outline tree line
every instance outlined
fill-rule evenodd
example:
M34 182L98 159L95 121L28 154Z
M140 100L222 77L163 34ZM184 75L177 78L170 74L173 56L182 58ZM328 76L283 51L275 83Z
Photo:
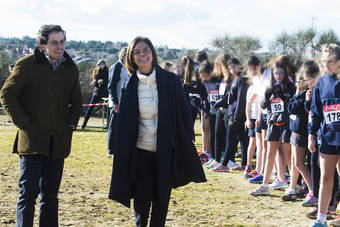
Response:
M264 62L268 62L271 57L281 55L288 55L297 67L305 60L315 57L323 44L332 43L340 44L339 37L334 30L323 31L319 31L314 28L308 28L290 32L284 31L277 35L269 44L269 50L265 54L258 51L264 46L259 39L249 35L233 36L226 34L222 36L215 37L211 42L212 49L206 48L204 49L208 54L212 63L217 55L221 53L227 53L239 59L243 64L252 55L256 55ZM96 59L102 58L106 59L109 68L118 58L118 54L121 48L129 44L123 41L114 42L110 41L72 41L67 41L66 47L67 51L73 54L78 53L94 57L95 62L81 62L77 64L80 74L80 81L85 103L91 97L92 91L92 87L90 86L92 69L94 68ZM0 89L9 75L8 69L9 65L14 64L16 60L8 54L7 50L11 48L15 48L19 46L24 46L34 49L36 42L35 38L25 36L21 39L17 38L0 38ZM183 49L170 48L166 46L156 46L157 54L160 62L165 61L170 61L180 64L179 60L182 56L187 55L193 57L197 49L191 49L181 48Z

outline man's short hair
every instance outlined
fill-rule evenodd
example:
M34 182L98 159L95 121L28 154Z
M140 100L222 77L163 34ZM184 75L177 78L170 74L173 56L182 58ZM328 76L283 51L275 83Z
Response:
M48 36L50 33L57 32L62 32L66 41L66 32L62 29L60 25L42 25L38 33L37 42L38 46L40 44L47 44L48 40Z

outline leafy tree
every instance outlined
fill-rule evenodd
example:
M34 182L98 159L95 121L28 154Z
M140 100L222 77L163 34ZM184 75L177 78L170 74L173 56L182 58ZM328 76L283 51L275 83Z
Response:
M90 99L92 95L92 93L93 87L90 85L92 81L92 77L91 77L93 69L94 69L95 65L95 63L92 63L84 61L82 62L81 62L77 65L79 72L79 76L80 84L82 92L84 102L88 102Z
M22 39L24 46L25 44L28 48L32 48L33 49L35 47L36 43L36 38L32 38L28 36L24 36Z
M0 90L2 87L9 75L9 66L15 62L5 51L0 51Z
M227 34L223 37L216 37L212 42L212 46L213 46L219 49L223 50L223 52L228 53L233 56L237 57L241 62L245 62L246 59L253 54L254 54L254 52L262 47L260 40L256 38L246 35L231 37Z
M325 31L318 34L317 41L315 47L316 50L320 50L322 45L330 43L334 43L338 45L340 45L340 41L338 35L333 31L335 30L328 30L330 31Z
M336 33L332 30L320 32L312 28L308 28L306 29L299 30L296 32L288 33L284 31L277 36L274 41L271 42L270 47L271 52L275 56L284 54L289 56L292 60L294 64L299 65L307 58L314 57L316 52L319 51L322 45L328 43L333 43L340 44L339 38Z

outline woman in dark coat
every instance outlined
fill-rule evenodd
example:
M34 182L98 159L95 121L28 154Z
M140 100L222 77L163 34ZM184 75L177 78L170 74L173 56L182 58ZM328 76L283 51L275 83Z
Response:
M108 96L108 92L107 88L108 82L108 69L104 60L99 60L96 66L93 71L92 76L93 82L90 84L94 86L93 95L91 99L90 104L94 104L103 102L102 98L107 98ZM84 121L81 127L83 129L85 128L89 119L94 108L94 106L90 105L87 109L84 116Z
M144 37L137 37L129 44L125 65L131 76L124 95L121 102L116 141L115 143L116 151L114 158L112 177L109 198L117 201L130 208L130 199L134 198L134 207L137 226L147 226L150 208L152 203L150 226L164 226L166 218L171 191L171 189L193 182L206 182L205 176L195 147L193 143L194 135L191 116L181 83L180 78L158 66L156 52L150 40Z

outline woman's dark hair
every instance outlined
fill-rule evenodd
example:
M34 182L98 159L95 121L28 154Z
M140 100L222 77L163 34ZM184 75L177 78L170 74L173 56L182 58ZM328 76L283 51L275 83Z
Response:
M107 73L104 71L108 71L108 69L106 65L105 66L102 70L100 67L100 66L101 65L97 66L93 69L92 75L92 79L95 80L97 80L97 77L103 73Z
M308 78L313 78L313 79L319 76L320 70L318 65L315 61L311 60L304 62L300 69L298 75L299 73L299 77L303 77L303 74L306 74Z
M137 66L134 62L133 57L133 52L135 47L139 42L143 42L147 44L149 47L152 53L152 68L159 64L158 63L156 51L151 41L146 37L138 36L132 41L128 47L127 51L127 55L125 61L125 66L130 75L137 71L138 67Z
M260 65L261 63L261 62L258 57L254 56L251 56L248 61L247 64L248 67L256 67Z
M240 65L240 63L238 59L236 58L231 58L228 62L228 67L231 63L232 64Z
M182 65L184 69L184 77L183 75L184 83L187 84L191 84L193 75L194 76L196 76L196 73L194 73L193 63L194 63L192 58L188 56L183 56L181 59ZM197 78L196 79L197 81Z
M201 63L198 70L199 75L201 73L205 73L209 74L213 71L213 67L211 63L209 61L205 61Z
M261 62L259 58L255 56L251 56L248 61L247 63L248 71L250 67L251 69L256 70L256 66L257 67L261 65ZM248 75L248 83L250 86L253 82L253 75L249 74ZM263 73L264 69L265 68L261 67L261 73Z
M288 86L291 84L289 78L289 76L286 65L279 61L277 61L275 62L274 63L271 78L270 85L269 83L269 88L273 88L276 80L275 81L274 74L274 69L280 68L284 70L285 75L283 81L282 80L283 90L286 91L288 90Z
M201 63L205 61L208 61L208 57L207 53L203 50L200 50L196 52L195 56L195 60Z
M57 32L62 32L64 36L64 37L66 41L66 32L62 29L60 25L42 25L38 33L37 42L38 46L40 44L47 44L48 40L48 37L50 33Z
M288 56L286 55L282 55L278 56L275 60L275 62L279 62L283 64L284 65L287 72L287 74L293 81L294 83L296 79L296 75L295 75L297 71L296 67L292 64Z

